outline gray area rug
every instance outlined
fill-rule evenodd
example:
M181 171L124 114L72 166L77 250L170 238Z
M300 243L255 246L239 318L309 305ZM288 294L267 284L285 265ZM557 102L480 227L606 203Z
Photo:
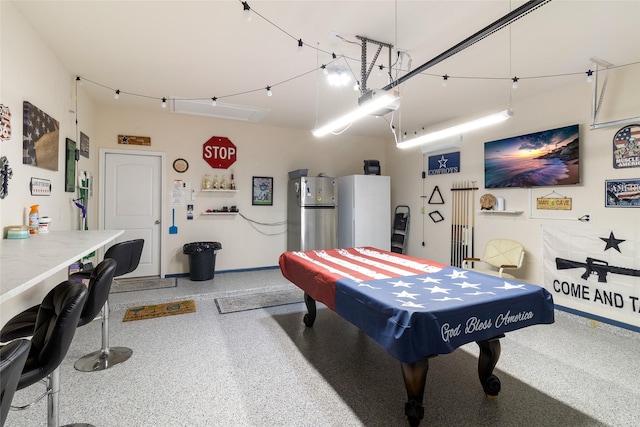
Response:
M215 303L220 314L224 314L236 312L283 305L303 302L304 298L304 292L299 288L294 290L271 292L267 292L254 294L233 296L216 298Z
M110 293L117 293L148 290L177 287L177 278L141 277L138 278L122 279L114 279L111 288Z

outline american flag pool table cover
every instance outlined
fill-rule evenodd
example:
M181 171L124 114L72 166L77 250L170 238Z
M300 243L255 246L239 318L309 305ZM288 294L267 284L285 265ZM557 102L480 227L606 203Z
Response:
M402 363L411 363L429 356L451 353L458 347L470 342L488 340L508 332L536 324L549 324L554 322L554 307L552 295L542 287L512 279L501 278L369 247L285 252L280 257L279 263L283 276L302 289L313 299L322 303L362 330Z

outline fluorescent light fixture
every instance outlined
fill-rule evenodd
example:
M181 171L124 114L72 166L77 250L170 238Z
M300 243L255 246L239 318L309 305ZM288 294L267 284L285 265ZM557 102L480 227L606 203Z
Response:
M400 142L396 144L397 148L406 149L426 144L457 135L461 135L467 132L484 127L499 123L508 119L514 114L511 110L504 110L504 111L486 116L481 118L447 128L416 137L409 140Z
M437 151L449 149L460 149L462 146L463 135L456 135L442 140L436 141L432 141L431 143L421 146L421 151L423 154L432 152Z
M331 122L324 126L313 130L312 134L317 137L325 136L330 133L343 128L349 125L355 121L363 117L371 114L393 103L399 99L398 95L392 92L382 91L376 96L356 109Z

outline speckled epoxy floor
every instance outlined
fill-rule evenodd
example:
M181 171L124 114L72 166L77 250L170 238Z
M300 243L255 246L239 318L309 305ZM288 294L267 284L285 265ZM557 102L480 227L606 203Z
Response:
M110 345L132 347L134 356L124 363L104 371L88 373L74 371L74 360L100 347L100 321L79 328L61 369L60 424L85 422L101 426L404 426L405 392L398 363L368 337L320 304L314 328L303 326L304 303L219 315L213 300L219 296L254 292L255 288L282 290L292 288L277 269L217 274L212 281L194 282L180 277L176 288L113 294L111 298ZM640 425L639 334L556 311L556 324L535 326L510 333L502 341L502 356L495 371L503 383L499 398L487 401L476 378L476 344L468 344L452 354L431 358L425 397L425 426L631 426ZM121 321L128 306L193 297L197 306L197 313L125 323ZM5 426L46 426L46 404L44 400L28 410L10 413ZM21 404L44 389L36 384L16 394L15 401Z

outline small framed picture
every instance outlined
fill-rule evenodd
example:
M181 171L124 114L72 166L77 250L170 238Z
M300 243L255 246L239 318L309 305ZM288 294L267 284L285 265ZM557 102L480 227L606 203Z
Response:
M640 179L618 179L614 180L605 180L605 207L626 208L636 208L640 207Z
M273 177L255 177L255 175L252 179L252 205L273 206Z

